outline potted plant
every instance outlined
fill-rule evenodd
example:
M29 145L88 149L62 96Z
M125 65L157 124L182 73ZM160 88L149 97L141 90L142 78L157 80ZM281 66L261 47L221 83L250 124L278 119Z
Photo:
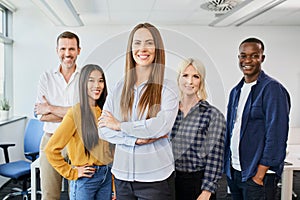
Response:
M8 100L5 98L4 98L0 100L0 121L7 120L9 117L9 111L11 107Z

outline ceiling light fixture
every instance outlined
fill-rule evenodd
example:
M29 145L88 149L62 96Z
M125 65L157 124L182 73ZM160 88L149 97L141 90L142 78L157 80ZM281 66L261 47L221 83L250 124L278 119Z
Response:
M272 8L282 3L287 0L246 0L239 4L231 10L225 14L221 16L210 24L209 23L210 26L219 27L223 27L232 25L239 26L248 21L254 18Z
M240 3L241 3L241 0L207 0L206 2L200 5L201 8L205 10L213 12L217 16L222 15L233 9L234 7Z
M41 11L46 14L47 17L57 26L83 26L83 23L70 0L32 0Z

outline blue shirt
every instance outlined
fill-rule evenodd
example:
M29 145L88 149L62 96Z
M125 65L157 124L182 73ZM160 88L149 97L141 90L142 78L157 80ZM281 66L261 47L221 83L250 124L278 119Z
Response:
M267 166L280 177L283 169L286 152L286 143L288 134L289 126L290 97L286 89L277 81L273 79L261 71L256 84L252 87L243 111L240 136L239 152L242 177L242 181L245 181L255 175L259 164ZM233 88L230 94L227 110L227 126L225 142L225 171L228 177L231 178L230 167L231 160L230 143L233 128L241 90L244 83L244 79L242 79L237 86Z
M139 118L137 110L139 99L140 98L146 83L134 88L134 102L132 108L132 115L130 121L123 123L120 110L120 102L124 79L123 81L118 82L115 88L107 97L103 110L106 110L112 113L115 118L121 121L121 131L115 131L108 128L99 128L99 136L105 140L116 145L114 160L112 168L112 172L117 179L129 181L151 182L164 180L169 177L174 170L174 161L171 144L169 138L163 138L149 144L141 145L136 145L135 142L138 138L158 138L170 133L176 117L178 109L178 90L175 83L167 80L164 81L160 109L157 116L146 120L147 110L140 120Z

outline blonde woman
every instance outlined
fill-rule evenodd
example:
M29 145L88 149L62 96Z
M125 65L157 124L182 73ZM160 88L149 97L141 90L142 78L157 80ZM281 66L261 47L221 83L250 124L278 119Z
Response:
M176 177L175 183L176 189L176 200L203 200L216 199L215 193L217 188L217 181L221 178L222 172L224 148L225 122L224 116L218 109L211 105L206 101L207 97L205 82L206 71L202 61L192 58L182 60L179 64L178 83L181 95L178 113L171 135L172 146L175 159Z

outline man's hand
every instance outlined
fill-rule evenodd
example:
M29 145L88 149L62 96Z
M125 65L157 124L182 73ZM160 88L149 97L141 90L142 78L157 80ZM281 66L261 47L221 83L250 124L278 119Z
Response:
M63 118L67 112L70 107L55 106L50 104L46 98L47 97L43 96L43 103L36 103L34 109L35 114L38 115L42 115L40 119L41 121L52 122L61 122Z
M263 186L263 179L259 178L255 176L253 177L252 178L253 182L254 182L259 185Z
M45 96L43 96L43 98L44 102L42 103L36 103L34 108L34 112L38 115L44 115L49 114L51 113L50 108L51 105L48 102Z
M263 180L265 176L265 175L269 168L269 166L265 166L260 164L258 166L257 174L256 172L255 176L252 177L252 180L257 184L263 186L264 182L263 184Z

